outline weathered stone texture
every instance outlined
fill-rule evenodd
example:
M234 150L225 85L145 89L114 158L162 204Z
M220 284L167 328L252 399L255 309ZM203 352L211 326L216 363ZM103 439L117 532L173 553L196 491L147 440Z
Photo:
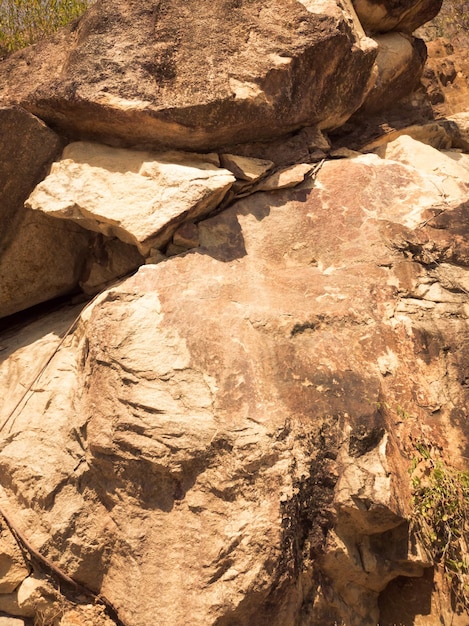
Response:
M35 189L26 202L27 206L70 223L74 222L86 229L101 233L109 237L116 237L125 243L136 246L144 255L151 247L162 246L168 242L177 226L184 221L202 217L217 207L235 180L230 172L219 167L218 155L199 155L187 153L169 152L159 154L140 151L119 149L97 144L79 142L67 145L61 160L52 164L51 173Z
M408 94L419 78L426 51L409 33L438 10L440 0L210 0L99 0L75 25L0 64L0 112L0 292L0 317L79 287L94 299L86 305L74 301L0 334L0 610L18 618L61 626L160 625L169 626L389 626L399 622L422 626L450 626L454 616L440 576L431 577L432 562L408 527L412 509L409 467L418 442L428 441L462 467L469 456L468 404L469 308L469 165L466 116L398 129L366 144L367 155L343 146L335 151L322 130L338 127L358 110L351 126ZM45 559L27 561L7 528L5 512L15 528ZM60 594L65 575L83 586ZM396 589L406 580L402 606L395 606ZM62 135L61 139L29 112L38 114Z
M389 33L375 36L375 40L378 45L378 53L376 61L377 67L377 79L359 112L371 113L388 109L394 106L404 97L409 95L418 86L426 59L426 46L422 40L400 33Z
M0 113L0 318L68 292L77 284L89 240L85 232L73 225L59 222L25 209L23 204L30 192L46 173L49 166L60 150L60 138L31 114L17 107L2 107Z
M149 622L260 625L329 624L342 621L351 626L376 625L379 599L397 576L419 577L429 563L410 546L405 521L410 511L408 463L410 439L431 431L436 442L466 456L467 389L460 381L468 337L466 295L468 272L466 186L461 182L459 196L443 202L434 180L443 180L448 172L427 173L401 163L369 155L324 163L315 181L306 180L299 189L253 194L198 226L199 248L182 256L142 268L135 276L101 295L84 313L77 329L64 343L33 389L39 389L11 415L27 384L58 341L37 323L23 349L2 339L11 354L0 369L9 400L1 412L4 425L0 463L4 492L14 517L41 551L68 573L110 600L127 626ZM36 368L25 368L31 358Z
M319 5L291 0L254 0L228 3L223 0L147 0L136 2L102 0L92 6L72 32L12 56L1 65L0 97L6 102L19 103L52 125L80 138L85 136L130 144L163 145L179 148L206 151L220 146L277 137L307 125L319 125L322 129L338 126L360 106L372 82L376 46L353 21L350 13L339 8L335 1Z

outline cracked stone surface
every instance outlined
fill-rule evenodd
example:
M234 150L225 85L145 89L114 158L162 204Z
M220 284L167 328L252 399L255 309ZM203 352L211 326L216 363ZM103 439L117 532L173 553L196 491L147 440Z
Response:
M297 188L255 193L198 225L198 247L154 265L145 265L132 277L99 295L82 313L73 332L60 339L79 311L68 308L27 326L21 333L0 335L5 359L0 367L1 394L9 399L1 409L0 472L3 477L0 501L39 550L72 577L108 598L126 626L156 621L171 624L312 625L344 622L351 626L376 625L390 584L395 580L424 581L429 562L410 541L406 520L410 513L409 467L414 439L429 436L456 459L468 456L467 408L468 284L469 253L464 182L458 188L461 195L443 203L432 173L373 155L330 161ZM416 616L415 625L439 624L436 614ZM47 368L35 379L42 366L58 348Z

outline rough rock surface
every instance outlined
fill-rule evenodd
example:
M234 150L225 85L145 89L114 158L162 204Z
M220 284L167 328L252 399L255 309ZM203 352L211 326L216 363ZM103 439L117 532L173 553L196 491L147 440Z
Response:
M68 292L77 284L90 239L84 231L72 224L60 223L43 215L25 209L23 203L36 184L44 177L51 162L57 155L60 149L60 138L38 119L20 108L2 107L0 113L0 318Z
M365 113L386 110L414 90L418 85L426 59L426 47L422 40L400 33L388 33L374 37L378 47L377 63L378 77L373 87L361 108Z
M32 287L47 300L58 293L47 289L50 272L72 277L67 290L77 285L94 298L85 304L77 298L1 321L0 338L0 609L17 622L62 626L186 626L396 626L466 626L469 612L454 603L445 575L415 533L410 470L422 445L443 453L454 466L465 469L469 455L468 403L469 307L469 163L466 116L420 125L409 119L395 130L388 118L386 137L360 140L371 154L361 154L347 138L336 150L319 128L341 124L370 92L360 116L409 90L421 67L419 47L408 33L386 33L391 28L407 31L437 9L438 1L354 2L367 31L381 31L376 67L376 45L366 37L350 0L275 0L120 2L100 1L75 26L0 65L2 102L20 102L55 125L61 139L23 109L0 109L0 124L12 130L0 137L0 170L9 186L0 190L8 245L0 250L0 268L9 268L10 284L2 278L0 313L27 306ZM180 154L174 147L219 147L231 142L238 145L209 154ZM349 122L359 140L359 114ZM46 175L63 142L68 146ZM27 247L44 246L35 258ZM174 142L164 153L154 145Z
M243 0L229 3L224 0L145 0L138 2L102 0L92 6L79 23L50 42L37 45L13 55L3 63L0 72L0 97L4 102L19 103L55 127L81 138L88 136L131 144L154 144L194 150L209 150L219 146L280 136L306 125L318 125L323 128L338 126L360 106L372 82L376 43L367 38L349 11L342 10L334 0L321 3L293 0Z
M368 31L376 33L392 31L398 31L410 33L426 22L428 22L436 16L441 7L443 0L352 0L355 9L364 28Z
M451 42L444 38L439 38L427 43L429 58L423 76L423 81L436 113L440 116L447 116L467 112L467 104L469 97L469 49Z
M158 154L140 151L119 149L97 144L80 142L67 145L60 161L55 162L45 180L37 186L26 202L26 206L67 221L75 222L84 228L101 233L109 237L116 237L126 243L136 246L144 254L154 247L162 246L168 242L179 223L206 215L219 205L236 178L228 171L220 168L217 155L200 156L188 153L169 152Z
M2 409L2 496L17 523L46 557L85 585L105 595L127 626L149 623L247 624L377 624L389 581L402 576L416 581L430 563L410 546L405 520L410 510L408 460L413 455L408 436L429 436L460 454L466 454L467 387L460 382L468 336L466 186L461 182L460 197L442 200L434 181L440 177L397 162L368 155L327 163L299 189L249 195L216 217L199 223L199 249L159 264L145 266L132 278L104 293L84 311L77 330L67 337L38 381L34 376L59 343L58 337L77 311L63 312L29 327L25 336L1 337L9 356L1 367L1 384L8 401ZM29 382L32 390L13 412ZM427 615L415 624L432 624Z

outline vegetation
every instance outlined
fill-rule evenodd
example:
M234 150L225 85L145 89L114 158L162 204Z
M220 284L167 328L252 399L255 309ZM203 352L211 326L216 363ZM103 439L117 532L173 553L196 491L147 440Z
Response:
M469 472L459 471L449 466L433 448L418 441L415 445L416 452L410 472L412 477L413 497L413 529L433 562L443 568L452 596L454 607L457 612L469 610Z
M35 42L44 37L49 35L59 28L80 16L92 2L92 0L0 0L0 57Z
M438 15L430 22L422 27L417 34L424 37L424 39L434 39L440 37L445 37L452 40L461 45L465 46L469 46L469 13L467 9L467 0L443 0L443 5Z

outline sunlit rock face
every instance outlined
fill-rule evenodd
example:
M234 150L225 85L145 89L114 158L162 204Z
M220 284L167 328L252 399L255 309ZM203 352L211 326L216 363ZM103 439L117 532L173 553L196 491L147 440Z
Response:
M185 149L208 150L226 145L277 137L307 125L318 125L324 128L338 126L359 107L374 79L373 65L377 47L353 20L350 12L329 1L318 6L293 0L283 0L227 2L223 0L172 0L135 2L103 0L93 5L71 32L64 32L52 41L15 54L3 64L0 96L5 101L19 103L51 124L76 137L89 136L126 144L163 145Z
M437 9L437 2L374 2L322 0L100 2L52 40L16 54L1 64L0 164L0 610L21 626L29 621L56 626L199 626L395 626L466 626L466 614L455 615L445 582L414 530L411 469L421 442L463 469L469 456L468 405L469 286L467 117L382 128L378 137L358 137L361 121L414 89L426 51L409 32ZM336 150L332 130L358 109Z
M295 189L254 193L197 226L199 248L139 270L133 277L102 293L83 313L37 382L38 367L57 347L64 328L77 316L77 308L51 315L12 338L2 337L5 357L0 382L8 401L2 409L1 469L4 501L38 548L64 571L111 601L123 622L131 626L154 620L164 623L248 624L377 624L380 598L390 581L403 576L417 581L429 564L425 556L410 546L406 520L410 512L409 465L412 439L432 432L435 441L459 454L465 454L467 390L461 383L467 334L467 225L466 182L456 183L460 165L456 164L451 181L447 155L433 171L406 163L409 142L400 138L386 150L391 159L368 155L328 162ZM15 409L30 381L37 390ZM425 145L433 158L437 164L439 151Z
M437 14L441 7L443 0L404 0L396 2L395 0L351 0L363 26L367 32L372 32L379 33L391 31L398 31L410 33L417 29L421 25L433 19Z

